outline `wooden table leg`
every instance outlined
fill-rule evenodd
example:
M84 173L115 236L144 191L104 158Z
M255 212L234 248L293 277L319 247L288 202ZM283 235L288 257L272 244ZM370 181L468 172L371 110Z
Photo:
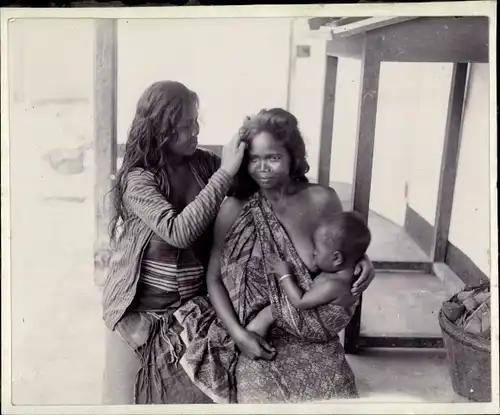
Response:
M366 221L368 220L374 145L380 69L381 63L379 57L381 45L374 41L368 33L365 40L362 57L361 81L359 103L355 168L353 188L353 210L362 214ZM350 324L346 329L345 342L345 349L347 353L356 353L358 349L358 339L360 334L362 297Z
M322 116L320 142L319 157L318 183L329 187L330 179L331 153L332 148L333 132L334 111L335 105L335 96L337 79L338 61L337 57L326 55L326 67Z
M444 262L446 253L450 226L454 192L458 163L464 103L466 92L467 78L469 63L455 63L453 69L450 91L444 144L441 165L441 170L438 193L434 231L434 237L432 253L432 258L434 262Z

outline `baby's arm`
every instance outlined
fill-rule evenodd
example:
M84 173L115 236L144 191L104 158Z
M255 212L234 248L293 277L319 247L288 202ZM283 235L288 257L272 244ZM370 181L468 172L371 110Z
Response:
M342 272L334 273L322 273L316 277L310 290L305 293L296 283L294 277L290 271L290 267L286 261L282 261L275 257L269 257L268 262L269 270L276 274L288 298L294 307L298 309L311 309L329 303L346 306L354 303L355 299L351 293L352 280L353 276L351 273Z
M341 300L345 291L350 292L350 279L344 283L341 278L342 275L322 273L315 279L311 289L304 293L302 289L297 285L292 275L280 280L282 286L287 296L294 307L298 309L310 309Z
M246 327L247 330L255 333L263 337L265 337L270 327L273 323L274 319L272 315L271 306L267 306L258 313L250 322Z

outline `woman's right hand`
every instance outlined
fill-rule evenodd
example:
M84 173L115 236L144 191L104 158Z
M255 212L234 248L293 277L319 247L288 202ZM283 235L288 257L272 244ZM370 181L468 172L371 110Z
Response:
M236 134L230 142L224 146L222 153L222 158L221 167L226 171L234 177L238 171L242 161L246 147L246 143L241 141L240 135Z
M238 335L233 338L236 344L242 353L248 357L253 360L261 359L271 361L275 356L276 350L263 339L263 338L256 334L244 329L238 333Z

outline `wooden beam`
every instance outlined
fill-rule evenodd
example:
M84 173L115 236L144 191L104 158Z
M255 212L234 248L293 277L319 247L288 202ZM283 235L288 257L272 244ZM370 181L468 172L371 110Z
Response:
M331 154L333 135L333 126L335 102L335 96L337 79L338 63L338 57L326 56L326 68L324 89L323 106L320 139L319 160L318 183L329 187L330 179Z
M393 17L377 17L359 18L353 21L343 20L342 19L335 22L332 26L332 32L334 36L346 37L358 34L404 22L410 20L415 19L415 17L399 16Z
M381 337L360 336L358 344L359 348L439 348L444 348L443 338L439 337L426 337L422 336L402 337Z
M293 18L289 24L288 49L288 56L287 75L286 73L287 79L286 104L286 108L289 112L291 109L292 82L292 80L295 65L296 53L294 45L295 41L294 34L294 24L295 20Z
M321 28L323 26L338 19L339 18L333 17L315 17L313 18L309 18L308 21L308 25L310 30L317 30Z
M444 262L445 260L451 217L455 184L458 165L461 131L469 63L455 63L453 68L449 98L448 110L445 133L441 165L434 230L432 251L431 251L433 262Z
M357 354L359 351L359 342L361 326L362 300L363 295L360 295L358 305L355 310L354 314L349 324L345 327L344 346L345 352L348 354Z
M379 46L369 34L366 36L362 59L358 117L356 152L353 191L353 209L362 215L368 221L374 146L377 111L380 68L381 63L378 54Z
M489 21L487 17L477 16L471 16L457 17L447 16L445 17L424 17L398 24L384 27L370 32L380 38L384 42L381 50L381 61L414 62L481 62L485 63L489 61Z
M365 35L360 35L354 36L348 38L330 37L328 41L327 40L326 51L327 55L331 56L340 57L344 57L357 59L361 59L362 57L363 48ZM330 35L331 37L331 30Z
M96 26L95 37L94 96L94 149L95 171L94 196L95 228L94 251L94 267L95 271L94 282L100 286L103 282L103 278L110 259L109 232L109 223L113 215L113 210L108 193L112 189L114 177L116 170L116 149L117 145L116 120L117 58L116 19L98 19L94 22Z
M362 59L361 81L359 102L356 153L353 192L353 210L357 211L368 221L370 195L374 145L377 109L380 68L381 63L378 54L381 45L368 33L365 38ZM360 332L362 296L360 296L359 304L355 313L345 332L345 349L347 353L356 353L359 347L358 342Z
M416 261L382 261L372 260L374 266L376 270L385 271L393 271L397 272L404 271L411 271L417 273L421 273L432 274L432 267L433 263L429 261L430 262Z

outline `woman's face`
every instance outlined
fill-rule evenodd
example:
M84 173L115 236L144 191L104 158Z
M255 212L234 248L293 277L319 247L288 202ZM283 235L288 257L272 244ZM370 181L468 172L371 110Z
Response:
M195 152L198 142L199 127L198 120L198 112L197 107L193 105L182 120L177 127L176 132L177 133L169 142L169 150L178 155L183 156L187 156L191 155Z
M252 140L249 147L249 155L248 172L251 177L261 188L272 189L280 186L290 180L290 167L291 159L284 145L274 139L272 135L267 132L263 132L256 135Z

